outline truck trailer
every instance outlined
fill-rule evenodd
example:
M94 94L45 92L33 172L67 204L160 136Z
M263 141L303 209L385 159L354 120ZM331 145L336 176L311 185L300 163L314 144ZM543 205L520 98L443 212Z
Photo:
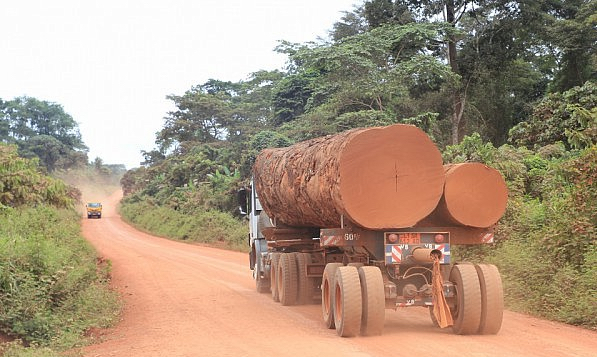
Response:
M353 129L342 133L301 142L286 148L265 149L256 157L250 186L238 192L242 213L249 218L249 261L258 293L271 293L273 300L285 305L321 303L323 323L329 328L335 328L339 336L382 335L385 311L408 307L428 308L431 322L441 328L450 326L455 334L496 334L501 329L503 310L503 294L500 274L494 265L454 262L449 251L456 245L493 243L495 225L504 213L508 195L505 183L498 171L480 163L444 165L439 150L423 131L411 125L398 124L385 127Z

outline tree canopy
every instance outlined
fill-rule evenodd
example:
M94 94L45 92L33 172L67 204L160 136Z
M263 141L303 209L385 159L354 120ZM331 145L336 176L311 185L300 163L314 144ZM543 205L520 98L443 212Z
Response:
M78 127L72 116L65 112L61 105L28 97L21 97L6 101L0 101L0 142L17 145L21 156L27 158L38 157L41 165L51 172L57 169L63 169L87 164L87 153L88 149L83 142Z

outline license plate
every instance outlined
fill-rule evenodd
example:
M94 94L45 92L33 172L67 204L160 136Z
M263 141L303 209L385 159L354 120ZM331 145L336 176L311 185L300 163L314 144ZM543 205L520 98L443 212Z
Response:
M399 233L399 240L398 240L400 244L420 244L421 242L421 234L419 233Z

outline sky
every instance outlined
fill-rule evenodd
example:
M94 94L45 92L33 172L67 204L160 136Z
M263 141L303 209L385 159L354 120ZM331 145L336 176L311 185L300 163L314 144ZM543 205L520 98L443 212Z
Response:
M213 79L237 82L248 79L251 73L261 70L282 69L287 58L274 51L280 40L301 43L326 38L334 23L342 17L344 11L352 11L362 0L69 0L5 0L0 11L0 98L8 100L24 96L59 104L78 123L82 139L89 149L88 155L91 162L98 156L106 164L123 164L129 169L139 166L143 160L141 150L149 151L155 148L155 135L162 127L168 112L176 109L166 95L181 95L192 87Z

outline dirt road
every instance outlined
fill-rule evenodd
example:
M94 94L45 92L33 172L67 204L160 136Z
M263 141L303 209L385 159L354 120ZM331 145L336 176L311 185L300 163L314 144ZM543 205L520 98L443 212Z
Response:
M120 197L119 192L104 200L104 215L102 219L91 220L83 219L83 234L97 249L100 255L112 262L113 285L123 296L125 304L122 320L117 326L102 333L103 342L82 350L86 357L105 356L134 357L165 356L235 356L276 357L339 356L354 357L377 356L472 356L476 357L505 356L513 357L576 356L590 357L597 356L597 333L561 324L549 322L510 312L505 313L503 326L499 334L494 336L456 336L448 329L433 328L426 309L412 308L395 311L387 310L383 336L371 337L340 338L322 323L320 305L284 307L272 301L270 295L256 293L248 264L248 258L246 254L186 244L155 237L135 230L121 221L114 209Z

